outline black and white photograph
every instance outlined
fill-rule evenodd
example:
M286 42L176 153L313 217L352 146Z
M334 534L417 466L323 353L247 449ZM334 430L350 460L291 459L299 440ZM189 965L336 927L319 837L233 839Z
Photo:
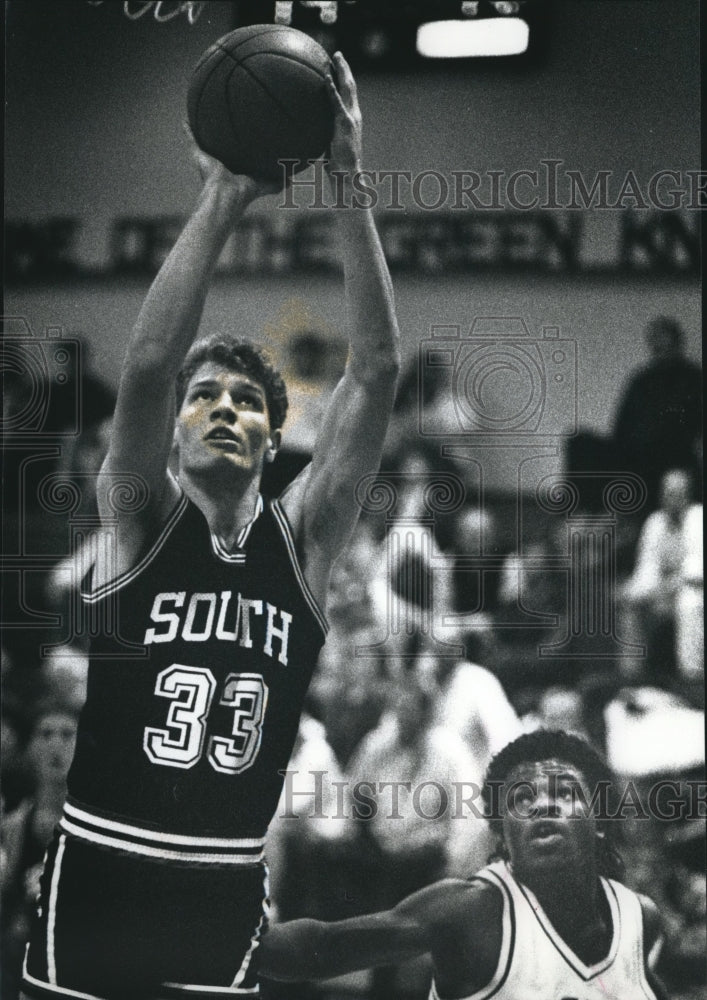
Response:
M0 1000L701 1000L707 992L707 875L702 493L702 227L707 198L700 119L702 5L696 0L61 0L5 2L5 251L2 353L2 749L0 795Z

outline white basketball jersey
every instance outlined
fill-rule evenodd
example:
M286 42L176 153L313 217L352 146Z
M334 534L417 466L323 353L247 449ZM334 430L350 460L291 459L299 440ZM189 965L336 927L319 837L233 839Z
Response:
M476 876L495 885L501 890L504 899L502 947L498 966L491 982L465 1000L600 1000L658 1000L647 981L644 968L643 919L638 896L618 882L602 878L601 882L610 907L613 935L607 957L589 967L577 957L553 927L533 893L514 879L506 864L499 862L485 868ZM433 982L429 1000L440 1000Z

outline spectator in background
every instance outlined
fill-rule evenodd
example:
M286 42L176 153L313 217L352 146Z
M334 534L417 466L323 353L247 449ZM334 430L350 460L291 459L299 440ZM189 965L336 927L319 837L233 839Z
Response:
M688 616L691 623L697 608L689 609L690 601L683 596L685 582L684 567L696 562L694 554L689 553L686 524L691 525L694 536L696 520L690 500L690 477L685 469L672 469L663 475L660 484L660 508L650 514L641 528L633 573L623 589L635 638L646 646L645 679L663 685L675 677L678 659L676 645L679 633L683 660L691 655L687 650L696 647L692 629L685 629ZM692 588L698 594L701 582L694 568L689 577L698 585ZM685 666L692 674L700 672L697 663L691 667ZM681 612L678 626L678 599L679 595ZM697 506L699 517L701 523L701 506ZM690 544L693 548L697 541L693 538Z
M46 690L50 693L50 697L58 698L64 706L69 706L78 714L86 700L88 672L88 653L79 645L64 644L56 646L46 652L40 670L40 678Z
M61 482L72 483L76 488L77 503L70 513L67 533L67 514L44 512L42 532L58 539L54 551L59 551L68 533L72 550L65 553L46 576L43 596L46 609L60 616L59 641L86 646L86 630L83 624L85 612L80 596L80 587L96 560L99 548L111 544L111 532L101 533L98 514L97 493L98 474L108 451L115 396L87 371L81 381L81 432L68 440L62 450L57 469ZM76 542L71 535L71 520L79 522L80 541Z
M400 636L426 635L429 630L443 640L448 640L449 632L444 632L444 619L453 606L452 599L453 576L451 561L446 571L441 569L442 553L438 540L441 529L444 533L444 515L432 512L428 504L429 495L437 483L446 483L444 476L453 470L447 463L438 463L432 450L424 444L410 444L399 459L394 473L397 478L398 497L393 516L387 526L385 575L376 577L374 600L378 608L387 608L389 629ZM447 515L448 522L454 523L454 516Z
M270 872L270 899L276 919L289 919L294 915L304 915L335 920L340 914L347 891L359 876L356 868L356 828L340 805L338 791L346 782L345 774L328 740L325 726L306 712L301 719L297 739L287 770L287 776L278 808L268 830L268 864Z
M536 533L523 540L522 549L509 553L504 561L500 576L497 601L498 607L497 619L499 626L508 621L525 621L532 630L533 642L550 641L558 632L558 623L567 611L567 577L561 563L569 556L568 525L565 517L549 516L542 521ZM506 629L505 642L512 645L527 642L528 632L524 629Z
M359 844L356 866L359 876L366 871L362 911L388 908L415 891L447 875L466 877L485 861L493 843L487 824L463 804L483 783L484 767L458 733L437 723L436 711L440 697L437 665L431 656L415 656L401 661L391 661L386 708L377 727L362 740L349 765L348 774L354 801L351 807L360 809ZM424 962L374 970L370 995L375 1000L416 993L428 980L428 964ZM373 807L369 807L354 791L358 788L362 797L372 795Z
M385 884L380 886L381 898L376 902L381 906L391 905L408 893L446 874L466 874L486 857L490 844L486 825L470 816L467 810L457 808L456 783L482 782L487 756L478 761L473 750L453 728L441 725L436 714L441 695L438 666L433 656L425 655L400 661L391 661L386 708L377 727L363 739L349 764L348 771L352 789L359 782L375 783L380 792L378 807L364 825L380 852ZM398 789L381 789L380 782L398 784ZM465 818L455 821L454 817L461 813ZM400 787L401 782L409 783L409 788Z
M696 682L695 689L704 699L704 630L703 561L704 557L703 540L703 504L691 504L685 514L683 524L683 540L684 556L679 570L676 597L676 647L678 671L682 681Z
M26 370L11 373L9 398L5 406L5 434L3 458L3 508L6 515L3 541L6 552L21 552L30 557L40 557L45 567L55 562L56 573L33 572L21 575L9 574L3 584L3 619L26 623L32 627L7 630L4 640L13 659L25 667L38 665L38 650L45 645L77 637L76 621L70 620L79 607L77 596L81 569L88 567L90 540L73 548L72 531L79 519L81 535L98 526L96 495L96 476L106 453L110 426L115 402L115 392L90 365L88 344L73 338L31 342L32 350L26 348ZM44 454L37 452L30 431L42 435L51 446ZM27 612L29 608L43 615L46 626L38 635L36 617ZM54 614L59 616L59 625L49 624ZM33 407L32 399L39 398L43 405ZM43 376L31 377L34 368ZM27 363L34 356L34 367Z
M500 682L488 669L468 660L458 660L439 659L438 674L441 682L439 694L436 700L435 720L446 732L457 734L464 742L468 751L473 755L477 773L483 774L492 756L522 733L523 727ZM479 647L478 643L467 643L467 647L475 645Z
M649 363L631 377L623 393L615 419L614 444L619 469L634 472L643 478L648 488L648 501L651 508L656 506L660 477L670 468L681 467L696 472L698 442L701 436L701 413L702 378L700 366L684 356L684 332L676 320L666 316L658 316L646 326L645 337L651 356Z
M335 563L328 591L328 617L330 628L326 643L322 650L310 690L313 713L324 724L326 735L340 766L346 767L352 753L362 738L379 720L386 684L378 657L365 649L385 637L386 614L385 599L385 574L386 560L384 543L375 539L369 523L360 521L344 553ZM376 596L381 590L384 596L382 601Z
M328 741L332 748L340 765L345 768L361 740L379 721L388 683L385 677L380 659L374 656L356 656L357 647L364 647L377 637L369 625L345 632L336 631L328 640L326 656L321 656L311 695L318 715L324 725Z
M3 812L14 809L21 799L24 786L21 757L19 752L21 727L19 713L13 699L7 697L3 693L2 706L2 712L0 718L0 804Z
M525 715L522 720L523 725L528 732L539 728L546 729L557 729L562 728L567 732L591 742L585 719L585 708L582 691L568 686L558 684L552 685L541 692L535 710Z
M469 558L498 553L497 529L492 511L473 504L465 507L457 514L451 548L454 565L451 596L453 613L459 616L459 624L471 632L480 630L487 631L492 623L491 611L496 607L499 574L484 572L469 565Z
M3 1000L15 1000L19 986L22 958L29 928L29 920L37 898L44 854L56 824L60 819L66 793L66 777L73 757L78 715L76 706L53 700L38 706L26 750L27 765L34 786L31 793L4 819L2 831L3 866L0 885L2 900L2 944Z

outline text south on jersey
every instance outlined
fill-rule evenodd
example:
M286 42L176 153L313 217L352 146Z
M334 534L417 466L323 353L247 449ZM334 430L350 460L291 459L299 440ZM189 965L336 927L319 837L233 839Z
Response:
M260 599L254 599L225 590L218 593L200 592L192 593L187 600L187 591L163 592L155 595L149 619L155 624L147 627L143 641L145 645L171 642L179 638L188 642L205 642L213 638L227 642L237 642L246 649L261 644L264 653L284 665L288 663L288 645L292 614Z

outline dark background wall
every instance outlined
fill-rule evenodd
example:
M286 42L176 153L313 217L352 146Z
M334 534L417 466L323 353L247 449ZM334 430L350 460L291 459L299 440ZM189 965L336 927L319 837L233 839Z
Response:
M540 65L515 72L488 62L464 69L444 67L419 73L360 73L358 80L365 125L365 164L371 167L423 171L538 169L543 158L563 160L563 169L581 169L589 182L597 170L610 170L615 189L629 169L645 182L658 170L688 171L699 168L699 5L688 0L568 0L550 5L548 41ZM98 268L107 262L109 225L116 216L185 215L199 188L181 129L189 72L203 49L233 25L233 5L210 1L193 27L182 17L158 26L149 14L134 22L123 17L119 3L8 4L7 24L6 217L37 222L56 216L78 217L81 226L76 252L78 261ZM406 350L411 356L434 323L469 325L476 315L523 316L533 334L552 324L578 343L578 408L581 424L601 432L607 430L624 377L645 358L641 330L656 312L672 314L685 324L690 355L699 353L700 290L697 278L507 274L470 272L460 275L397 274L396 295ZM36 331L48 324L83 334L92 347L92 362L115 383L127 336L146 289L147 281L102 280L8 287L4 312L24 315ZM335 275L334 276L232 277L217 279L206 309L205 324L224 323L280 343L286 340L292 314L307 314L322 330L339 330L341 290ZM591 252L611 259L619 212L583 212Z

